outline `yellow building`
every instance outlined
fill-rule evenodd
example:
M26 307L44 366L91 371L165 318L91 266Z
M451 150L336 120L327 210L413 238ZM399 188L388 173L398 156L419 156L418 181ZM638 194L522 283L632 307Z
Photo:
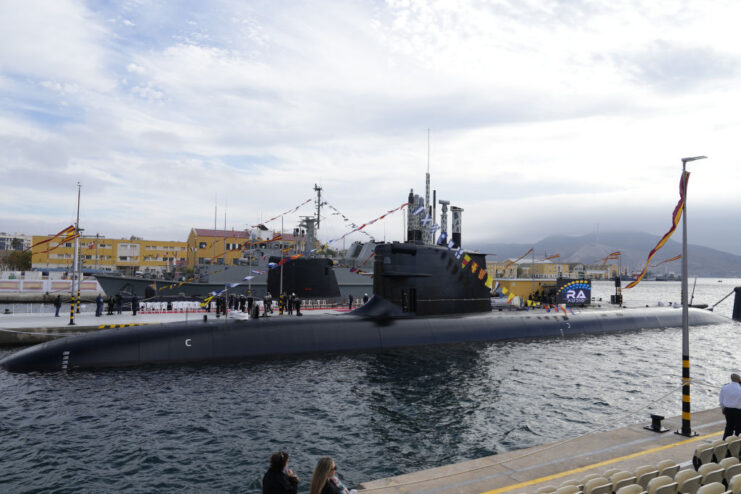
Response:
M552 263L548 261L536 262L527 262L521 261L518 265L521 269L521 277L532 278L537 278L554 279L560 277L569 277L570 273L570 265L567 263Z
M487 261L486 266L486 271L491 274L494 278L498 280L504 278L517 278L517 265L513 263L509 265L510 261L497 262Z
M514 261L509 259L501 262L487 262L487 272L491 273L497 279L529 278L554 279L559 277L569 277L571 272L570 264L566 263L554 263L547 261L534 263L527 261L521 261L517 263L511 263Z
M190 270L194 269L198 266L213 264L218 265L234 265L242 263L242 253L244 249L244 245L250 241L250 231L202 229L192 228L187 241L187 265ZM265 233L267 234L254 246L264 248L268 245L277 248L287 248L292 247L294 240L294 234L281 234L281 239L271 242L267 242L280 232Z
M146 240L133 237L129 239L113 239L91 236L82 236L79 240L79 256L83 270L118 271L128 274L161 272L186 264L186 242ZM50 239L54 236L33 236L32 261L32 269L38 270L51 269L72 269L74 254L74 240L60 241L61 238L38 245L42 241Z

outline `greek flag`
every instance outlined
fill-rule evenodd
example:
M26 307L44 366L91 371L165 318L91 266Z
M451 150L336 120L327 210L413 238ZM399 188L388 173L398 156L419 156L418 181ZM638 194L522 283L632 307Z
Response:
M438 237L437 245L443 245L446 243L447 239L447 232L442 232L440 235L439 239Z
M412 214L416 216L417 215L422 214L420 213L424 212L424 206L419 206L418 208L414 210Z
M462 248L459 247L456 252L455 254L456 258L460 258L463 254Z
M450 242L449 240L448 246L448 250L451 250L454 246L455 248L455 243L452 239Z
M428 215L421 220L421 224L424 226L428 225L432 222L432 218Z
M254 276L248 276L244 277L242 281L248 281L254 278Z

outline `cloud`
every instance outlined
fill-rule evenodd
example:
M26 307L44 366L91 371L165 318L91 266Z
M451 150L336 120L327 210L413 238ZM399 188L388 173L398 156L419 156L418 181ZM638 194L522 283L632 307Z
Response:
M515 241L556 232L582 233L596 223L661 231L676 199L680 157L703 153L712 159L693 166L690 207L712 203L731 211L738 208L737 185L741 177L734 144L740 127L737 60L741 52L735 20L740 7L722 2L709 6L601 2L499 2L495 4L400 1L377 3L295 2L286 8L267 1L163 4L136 1L86 5L68 0L42 6L31 2L3 7L0 24L9 41L0 48L0 143L5 151L0 157L0 230L58 229L57 224L68 223L77 180L83 183L83 214L88 230L112 236L138 235L184 239L190 227L212 227L214 206L227 211L228 227L242 228L311 198L315 182L324 187L323 197L359 225L404 202L411 187L421 192L427 163L427 128L431 129L430 165L437 194L464 208L465 237ZM401 215L385 223L388 239L404 235ZM345 226L327 219L320 235L337 236ZM377 223L370 231L380 239L385 225ZM285 219L292 227L299 215ZM41 198L27 206L27 197Z
M641 51L621 56L616 56L617 63L624 66L626 71L632 74L637 82L655 86L658 90L677 91L685 91L706 84L724 80L730 80L738 74L739 57L735 55L725 54L713 48L686 44L675 44L662 40L657 40L648 46L642 47Z
M69 0L59 0L51 3L37 0L5 3L0 18L0 28L6 41L0 47L0 68L4 73L22 77L31 77L63 84L70 83L96 90L110 90L116 83L107 72L106 61L106 51L103 46L107 33L95 16L80 3Z

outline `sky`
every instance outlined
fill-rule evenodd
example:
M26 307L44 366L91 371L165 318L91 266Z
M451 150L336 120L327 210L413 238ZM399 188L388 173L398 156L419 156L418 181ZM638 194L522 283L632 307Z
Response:
M463 208L463 242L534 242L549 235L634 230L663 235L669 228L678 193L683 157L706 155L708 159L691 163L687 211L689 242L741 255L741 169L737 156L741 118L741 3L730 1L431 1L148 1L0 0L0 231L41 235L55 233L74 222L78 181L81 185L80 224L85 233L117 238L135 236L156 240L185 240L192 227L243 229L291 209L314 196L314 183L323 187L322 198L358 225L406 202L410 187L422 195L428 162L436 196ZM367 228L376 239L403 240L403 215L398 212ZM319 236L326 241L352 229L327 207ZM301 215L313 214L309 204L284 218L285 229L293 229ZM346 241L366 239L355 232Z

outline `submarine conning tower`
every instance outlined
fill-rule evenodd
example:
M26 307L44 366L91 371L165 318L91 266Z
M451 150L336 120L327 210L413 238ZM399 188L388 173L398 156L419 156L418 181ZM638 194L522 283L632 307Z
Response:
M393 243L379 244L375 249L373 287L375 295L398 306L402 312L419 316L442 315L492 311L489 290L481 280L469 270L463 268L454 251L444 247L411 243ZM485 254L468 253L472 260L481 266L486 265Z

